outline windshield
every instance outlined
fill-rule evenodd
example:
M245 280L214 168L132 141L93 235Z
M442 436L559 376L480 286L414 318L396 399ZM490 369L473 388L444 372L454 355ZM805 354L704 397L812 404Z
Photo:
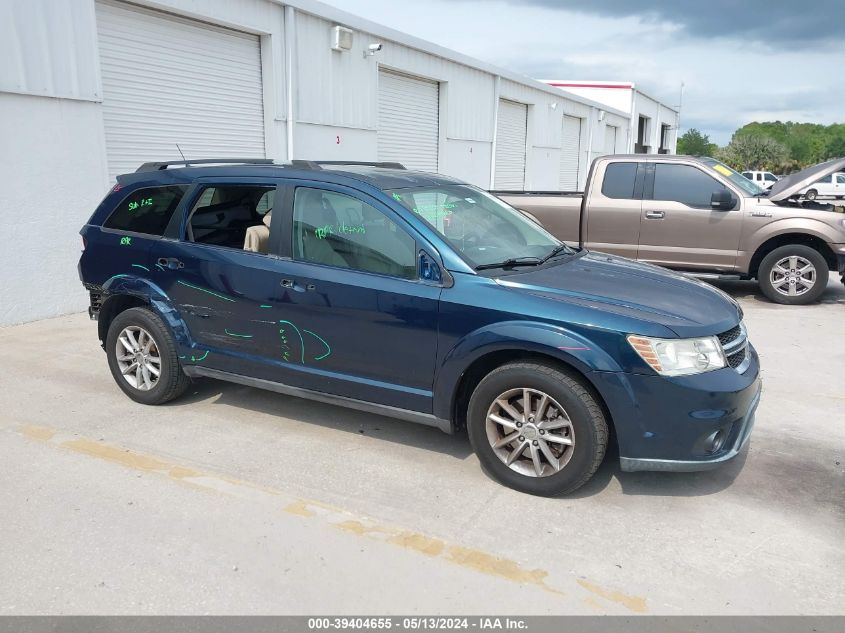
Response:
M711 158L703 158L702 162L709 167L721 175L725 177L748 194L752 196L766 195L766 190L753 182L743 175L718 160Z
M394 199L426 221L474 266L491 267L496 264L540 264L543 259L559 252L573 252L539 225L497 198L480 189L467 185L438 185L428 187L406 188L387 191Z

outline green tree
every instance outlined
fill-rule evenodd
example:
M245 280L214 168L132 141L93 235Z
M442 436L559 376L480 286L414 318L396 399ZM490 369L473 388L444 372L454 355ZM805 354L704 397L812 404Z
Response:
M784 164L788 157L788 150L783 144L768 136L755 134L736 134L728 145L720 150L719 156L721 160L739 171L750 170L779 170L780 166Z
M714 156L719 147L715 144L711 143L708 135L702 133L695 128L691 128L680 137L677 142L677 153L682 155L699 156Z

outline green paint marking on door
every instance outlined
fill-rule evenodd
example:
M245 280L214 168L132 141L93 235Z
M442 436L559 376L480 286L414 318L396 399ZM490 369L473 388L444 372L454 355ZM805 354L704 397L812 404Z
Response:
M193 362L199 362L203 360L208 356L209 352L207 349L204 354L200 357L196 357L192 355L190 360Z
M138 264L133 264L130 266L140 268L148 272L150 272L150 270L146 267L142 265Z
M258 307L262 308L272 308L272 305L263 304Z
M180 280L176 283L206 293L226 301L235 302L235 300L231 298L207 289L197 286L188 283Z
M331 354L331 347L323 338L312 331L303 328L303 332L307 333L313 336L323 343L327 351L323 354L314 358L315 361L323 359L327 357Z
M131 247L131 241L132 237L125 236L120 239L120 244L123 245L130 245Z
M234 337L245 338L251 338L254 336L252 335L235 333L228 330L228 328L224 328L225 333L230 336Z
M287 324L291 326L295 330L299 337L301 345L301 359L300 361L303 365L305 362L305 346L303 337L301 332L299 328L293 323L289 321L285 320L280 320L279 323L282 324Z

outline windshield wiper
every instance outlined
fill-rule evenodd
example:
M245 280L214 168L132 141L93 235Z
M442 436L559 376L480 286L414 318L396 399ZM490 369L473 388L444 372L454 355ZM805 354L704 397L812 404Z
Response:
M510 258L498 263L481 264L475 267L475 270L480 270L518 266L536 266L544 262L539 258L531 256L524 256L522 257Z
M540 260L540 263L545 263L555 256L559 254L567 251L571 251L570 247L565 244L561 244L553 249L551 252Z

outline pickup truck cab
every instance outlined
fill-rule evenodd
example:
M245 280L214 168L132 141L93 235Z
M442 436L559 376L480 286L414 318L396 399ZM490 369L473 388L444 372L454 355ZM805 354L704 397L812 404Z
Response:
M696 470L715 466L734 457L749 437L760 392L758 356L748 341L740 307L720 290L658 267L568 247L525 216L484 191L446 176L405 170L397 164L219 161L145 164L135 173L121 176L81 231L84 243L78 274L90 294L90 309L115 382L133 401L158 405L181 395L192 379L214 378L433 426L450 433L465 427L480 462L499 482L533 494L550 495L572 491L592 477L613 437L624 470Z
M835 159L783 178L766 191L716 159L683 156L605 155L593 161L584 193L532 192L494 192L504 200L527 213L565 243L623 256L708 278L730 278L757 279L765 296L781 304L805 304L817 300L827 285L830 270L845 274L845 207L799 200L800 191L818 179L845 168L845 159Z

